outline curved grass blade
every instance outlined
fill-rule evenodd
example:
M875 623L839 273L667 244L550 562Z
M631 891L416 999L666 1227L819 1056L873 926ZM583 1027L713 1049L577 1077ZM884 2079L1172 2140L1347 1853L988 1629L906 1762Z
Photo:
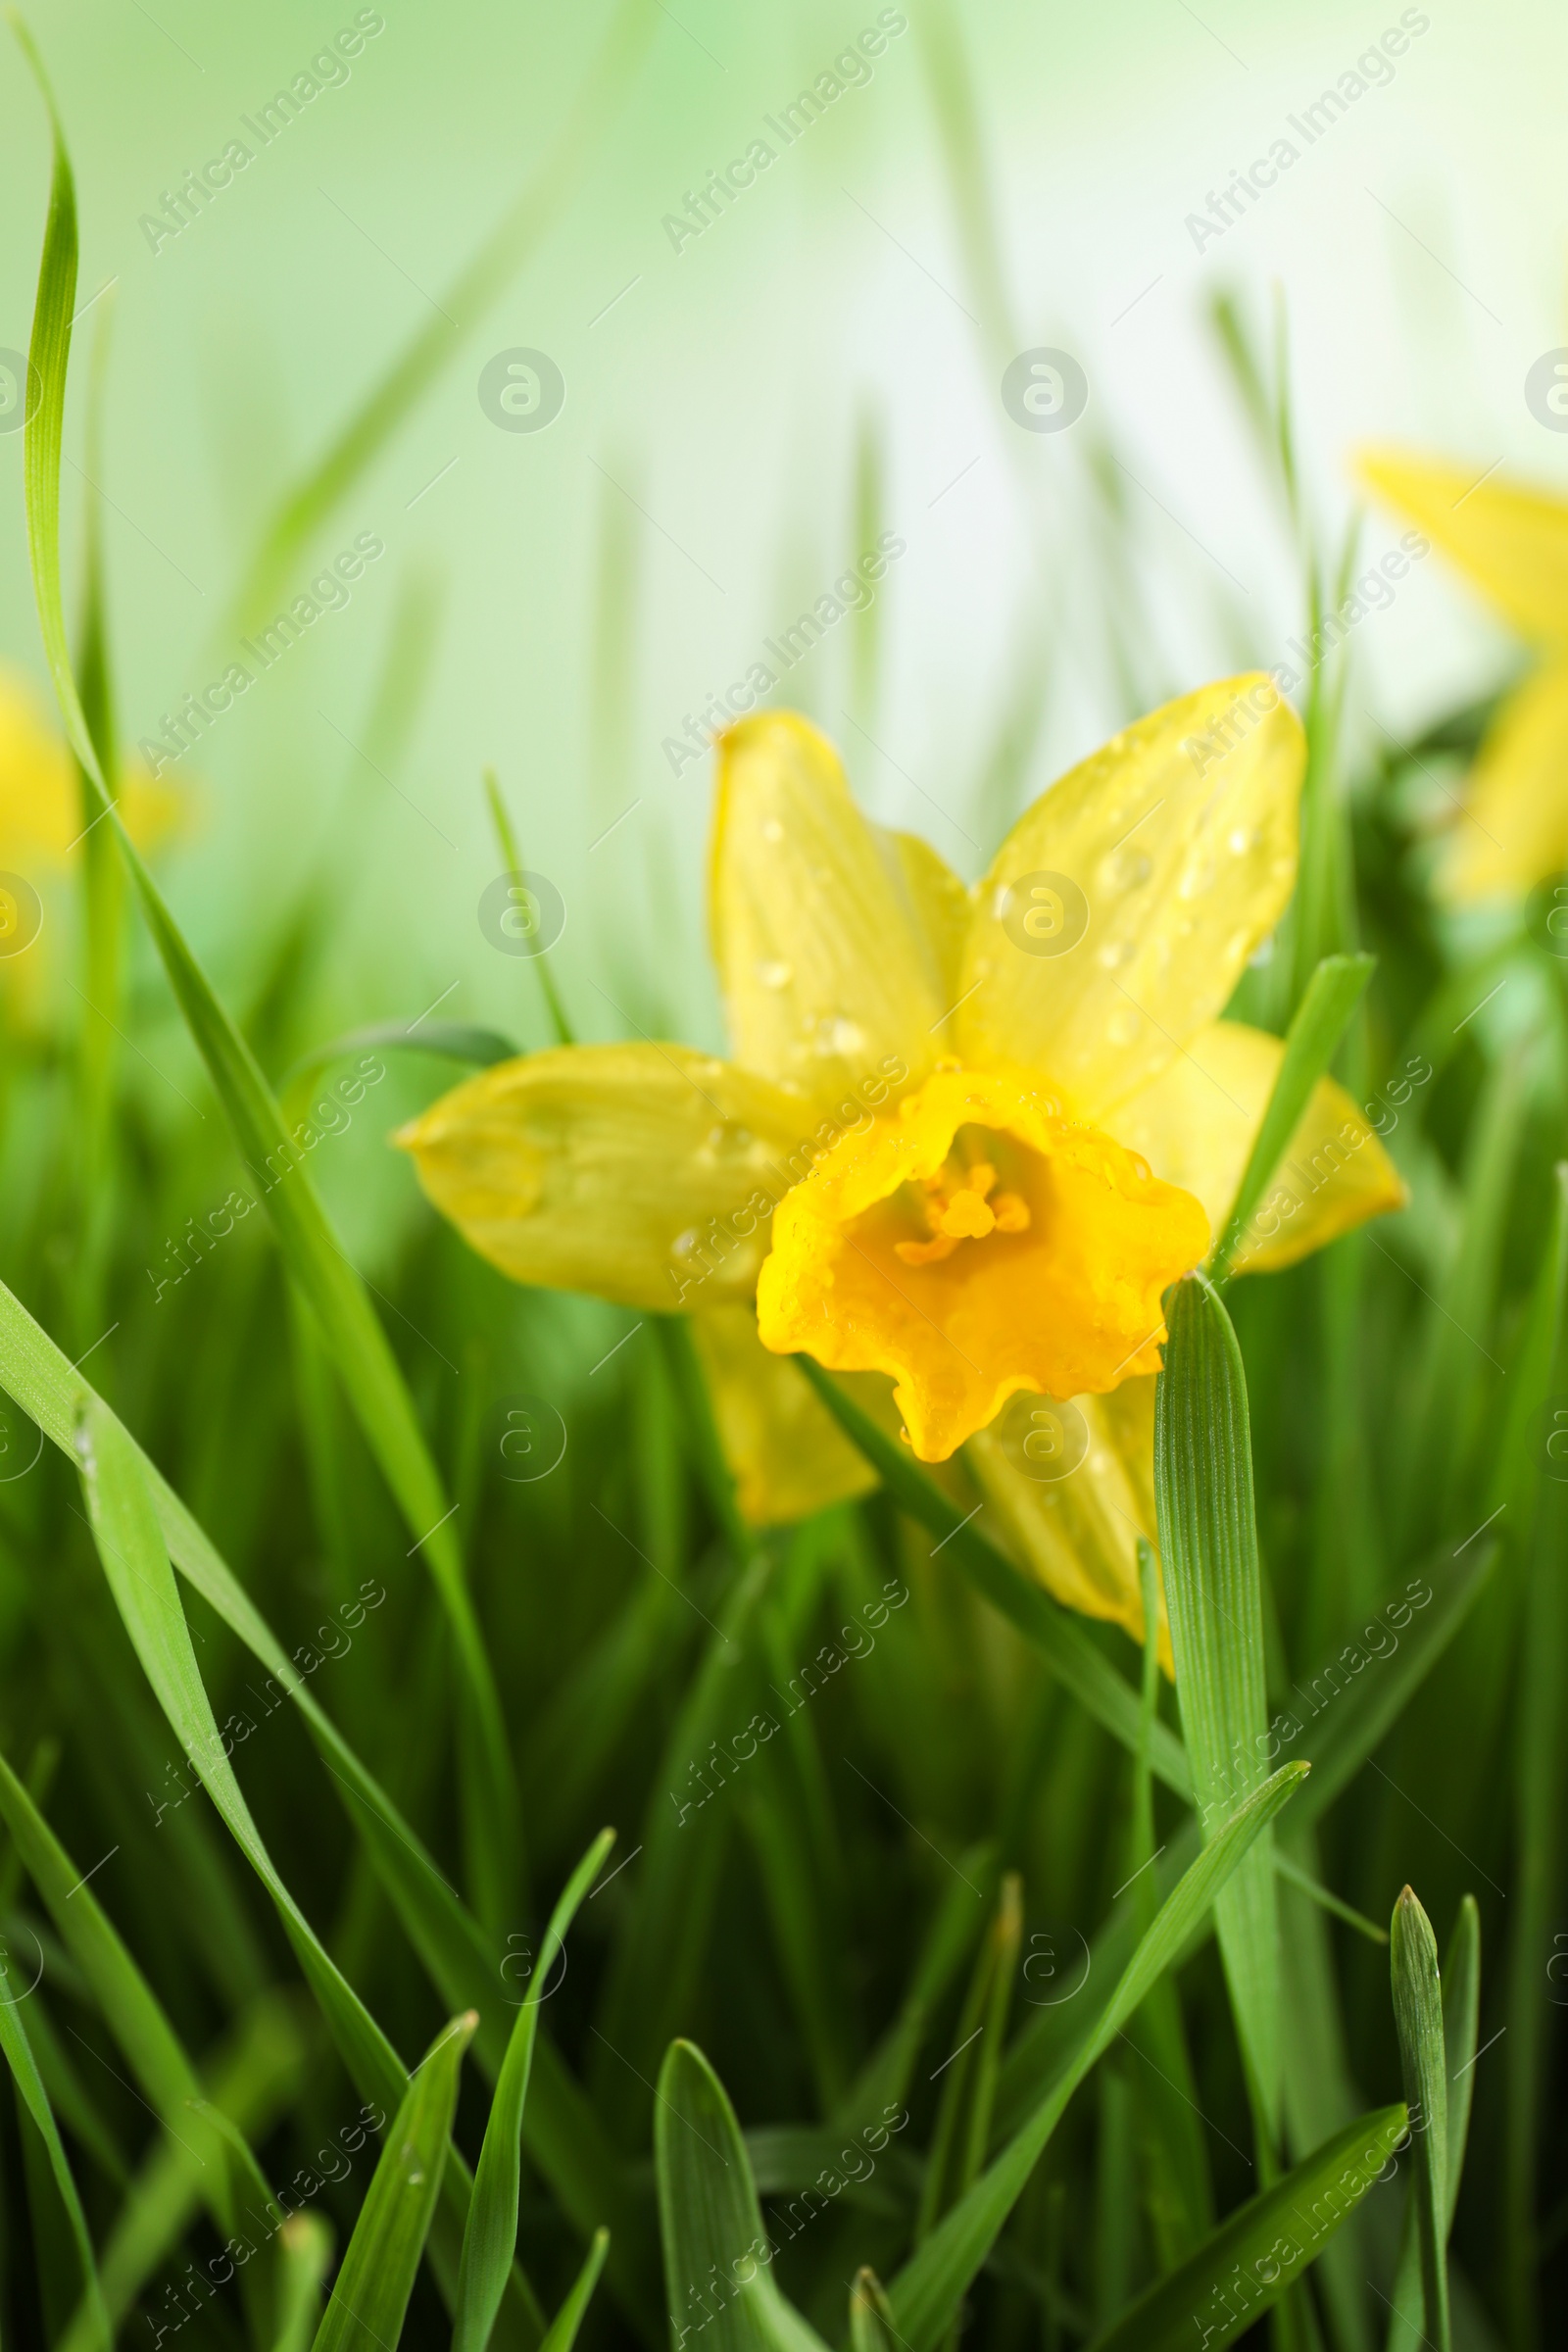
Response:
M508 874L521 878L526 872L495 769L487 767L483 772L483 783L489 811ZM574 1033L559 994L546 950L530 957L557 1042L562 1048L575 1044Z
M593 69L534 177L465 268L443 290L436 318L415 335L309 471L290 489L258 551L235 610L240 626L250 625L306 543L365 472L547 229L593 150L594 140L633 73L655 24L647 0L623 0Z
M1200 1275L1186 1278L1167 1293L1165 1364L1156 1386L1154 1453L1159 1542L1183 1732L1203 1834L1262 1778L1269 1735L1248 1399L1239 1347L1218 1293ZM1279 1951L1272 1839L1264 1837L1215 1905L1215 1924L1266 2163L1274 2159L1281 2133Z
M485 2352L510 2274L516 2238L520 2184L521 2130L542 1996L571 1922L615 1840L613 1830L602 1831L568 1882L550 1918L529 1991L518 2012L507 2049L475 2173L474 2188L464 2242L453 2334L453 2352ZM601 2246L593 2277L604 2262Z
M370 2352L397 2344L420 2260L435 2214L456 2107L462 2056L479 2021L471 2011L451 2021L419 2062L394 2121L314 2340L313 2352Z
M66 640L59 563L59 488L64 402L77 262L75 197L70 159L52 90L29 33L12 19L48 109L54 147L50 198L29 352L40 385L37 407L24 427L28 547L41 634L67 735L99 813L113 830L169 980L230 1124L238 1150L266 1200L289 1270L317 1317L368 1441L428 1564L449 1617L471 1702L480 1760L470 1776L470 1830L483 1908L498 1918L514 1883L518 1845L515 1786L500 1704L465 1578L449 1507L395 1356L356 1270L340 1249L303 1164L303 1151L288 1130L253 1054L222 1008L130 839L106 781L81 707Z
M302 2212L290 2216L278 2233L281 2268L278 2324L272 2352L307 2352L317 2328L323 2289L334 2244L329 2224L319 2215Z
M956 2314L963 2295L989 2254L1074 2092L1166 1969L1177 1959L1200 1921L1310 1767L1300 1761L1284 1767L1249 1797L1203 1849L1164 1902L1102 2009L1017 2133L890 2286L897 2328L911 2352L933 2352Z
M1347 1026L1370 979L1376 959L1367 954L1325 956L1315 969L1288 1030L1283 1057L1233 1203L1206 1270L1216 1289L1230 1278L1250 1221L1288 1148L1318 1080L1326 1073Z
M441 1022L408 1024L388 1021L358 1028L313 1051L294 1064L280 1083L281 1114L290 1126L306 1115L310 1096L320 1076L336 1061L375 1049L404 1049L483 1067L518 1056L521 1049L496 1031L467 1024Z
M22 2100L41 2139L77 2252L91 2324L89 2342L109 2352L111 2333L87 2226L75 2184L23 2022L21 2001L0 2002L0 2045Z
M880 2281L872 2270L863 2266L852 2281L850 2307L850 2352L895 2352L898 2340L894 2330L892 2310Z
M944 1556L953 1560L985 1596L1030 1640L1054 1673L1091 1714L1135 1755L1141 1734L1140 1694L1111 1667L1079 1622L983 1538L940 1490L809 1356L798 1354L794 1359L843 1430L876 1471L897 1506L943 1541ZM1156 1776L1190 1802L1192 1786L1182 1745L1157 1719L1151 1728L1150 1762Z
M570 2352L605 2263L610 2242L608 2230L601 2227L595 2233L587 2256L575 2281L541 2343L540 2352Z
M827 2352L820 2337L784 2299L769 2275L773 2252L765 2230L746 2151L729 2098L704 2054L689 2041L675 2040L668 2049L659 2081L654 2143L671 2340L679 2346L700 2328L712 2352Z
M1283 2178L1229 2217L1185 2265L1158 2282L1095 2340L1090 2352L1191 2352L1195 2325L1205 2352L1219 2352L1245 2331L1301 2277L1385 2170L1407 2129L1406 2109L1399 2104L1359 2117Z
M1402 2072L1414 2137L1412 2192L1420 2248L1424 2335L1435 2352L1451 2352L1446 2251L1447 2224L1447 2094L1442 1992L1436 1941L1428 1917L1408 1885L1395 1903L1391 1931L1391 1976Z
M496 1952L391 1798L324 1710L203 1529L122 1426L116 1423L139 1469L171 1559L257 1661L277 1690L297 1705L356 1838L362 1841L431 1982L451 2010L491 2002L490 2019L482 2018L475 2050L493 2080L499 2076L505 2046L493 2009ZM651 2233L593 2112L549 2039L540 2038L524 2124L528 2148L585 2239L606 2215L613 2232L610 2276L634 2325L644 2326L655 2256ZM113 1420L103 1400L4 1284L0 1282L0 1383L52 1442L75 1463L74 1425L89 1406ZM386 2091L371 2080L360 2086L395 2103L405 2078L388 2046Z
M955 2033L956 2052L949 2063L929 2151L915 2231L916 2244L927 2236L945 2212L959 2201L981 2170L989 2143L996 2087L1022 1935L1022 1885L1015 1872L1003 1878L997 1909L981 1947Z

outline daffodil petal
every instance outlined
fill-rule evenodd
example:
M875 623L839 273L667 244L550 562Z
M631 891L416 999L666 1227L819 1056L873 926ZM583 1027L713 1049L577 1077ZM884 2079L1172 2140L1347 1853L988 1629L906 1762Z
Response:
M872 826L871 831L897 864L932 964L940 977L944 1012L955 1004L960 985L958 977L974 904L972 893L931 845L920 836Z
M1017 1391L1061 1395L1110 1388L1130 1373L1156 1369L1163 1289L1204 1253L1207 1224L1198 1200L1152 1177L1144 1162L1109 1137L1060 1115L1060 1103L1026 1073L975 1073L938 1070L898 1111L843 1138L779 1205L757 1295L762 1344L781 1354L803 1349L831 1370L877 1370L892 1375L913 1451L922 1461L943 1461ZM1007 1161L1005 1194L1025 1208L1021 1219L946 1249L911 1241L917 1201L944 1168L960 1128L990 1138L987 1162ZM977 1231L983 1221L967 1213L956 1221ZM979 1200L956 1191L949 1206Z
M1144 1638L1144 1617L1136 1548L1139 1535L1155 1544L1152 1446L1154 1377L1130 1378L1109 1395L1076 1396L1068 1410L1087 1430L1087 1450L1068 1476L1045 1481L1031 1474L1024 1449L1031 1413L1040 1411L1040 1399L1022 1396L1011 1399L992 1425L969 1440L963 1454L995 1514L993 1533L1002 1533L1020 1561L1066 1607L1121 1625L1140 1645ZM1159 1656L1167 1675L1174 1669L1161 1591Z
M1117 1106L1111 1125L1118 1141L1142 1154L1157 1175L1195 1195L1202 1204L1215 1239L1232 1204L1284 1055L1284 1041L1244 1024L1222 1021L1209 1025L1151 1086ZM1366 1219L1404 1205L1405 1188L1377 1136L1339 1083L1325 1077L1315 1089L1268 1188L1237 1261L1238 1269L1268 1270L1294 1261Z
M748 1522L760 1526L791 1522L874 1489L877 1476L845 1436L793 1362L764 1348L758 1335L756 1315L751 1303L738 1301L694 1313L692 1333L707 1381L721 1447L736 1484L737 1505ZM885 1379L880 1384L884 1398L890 1394Z
M1357 470L1373 490L1414 521L1523 634L1561 646L1568 643L1568 500L1487 473L1482 466L1459 467L1392 451L1371 451L1361 456Z
M1543 667L1507 699L1489 731L1468 780L1465 806L1449 833L1440 878L1443 895L1458 903L1524 895L1537 884L1568 868L1568 662L1554 662Z
M74 774L64 743L47 718L39 696L24 673L0 669L0 861L24 871L33 862L62 863L70 846L80 833L83 821Z
M741 1065L822 1102L870 1075L894 1080L925 1070L937 1053L935 1032L946 1006L936 963L920 933L899 857L886 855L851 796L840 759L825 737L794 713L770 711L744 719L720 739L710 883L711 937L735 1057Z
M982 1067L1024 1064L1048 1072L1083 1116L1102 1123L1113 1105L1152 1081L1224 1006L1247 960L1285 908L1296 873L1298 800L1306 751L1299 721L1260 672L1216 683L1168 705L1122 733L1046 792L1018 821L981 886L964 956L955 1032L964 1063Z
M450 1092L393 1138L413 1154L426 1195L477 1251L517 1282L597 1294L633 1306L664 1311L752 1292L773 1206L788 1184L775 1165L800 1137L801 1109L763 1080L682 1047L633 1043L562 1049L499 1064Z

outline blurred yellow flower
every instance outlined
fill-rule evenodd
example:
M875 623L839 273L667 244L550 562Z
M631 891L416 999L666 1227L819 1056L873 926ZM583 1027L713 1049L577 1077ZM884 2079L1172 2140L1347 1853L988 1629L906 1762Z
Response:
M1394 451L1363 455L1359 469L1372 490L1415 520L1540 653L1540 663L1499 710L1476 760L1463 813L1448 837L1438 879L1441 893L1456 904L1522 894L1568 867L1568 502L1545 492Z
M37 1000L39 963L33 953L27 912L49 880L64 870L84 829L76 770L68 747L47 718L41 698L24 674L0 667L0 873L19 878L24 893L6 887L0 908L0 972L10 971L27 1008ZM120 804L128 829L140 849L152 848L176 825L183 806L182 796L157 781L136 761L123 774ZM22 945L7 945L7 930L15 937L20 916ZM18 906L27 892L33 899Z
M720 738L710 920L734 1054L726 1061L657 1042L555 1050L497 1066L458 1088L399 1133L429 1197L478 1250L518 1281L595 1292L642 1309L689 1311L744 1513L765 1524L866 1490L872 1479L783 1351L803 1348L849 1378L886 1422L893 1400L918 1456L942 1461L960 1446L1021 1557L1069 1604L1142 1630L1135 1541L1153 1532L1150 1411L1164 1285L1202 1257L1232 1200L1280 1063L1280 1040L1218 1018L1248 959L1281 915L1294 884L1304 747L1298 723L1264 676L1209 686L1154 712L1076 767L1030 808L973 891L922 841L864 819L831 744L798 715L761 712ZM1341 1089L1323 1080L1290 1148L1315 1168L1294 1209L1250 1236L1248 1266L1283 1265L1403 1197L1397 1175ZM1055 1486L1035 1477L1040 1397L1067 1397L1093 1440L1079 1473Z

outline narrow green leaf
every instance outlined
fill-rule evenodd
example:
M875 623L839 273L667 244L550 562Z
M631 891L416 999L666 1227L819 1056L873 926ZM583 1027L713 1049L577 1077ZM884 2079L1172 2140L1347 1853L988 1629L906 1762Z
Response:
M851 2352L896 2352L898 2339L895 2332L893 2311L876 2273L863 2266L852 2282L850 2304L850 2330Z
M914 2235L917 2244L924 2240L944 2214L961 2199L979 2173L988 2148L996 2087L1022 1934L1022 1887L1016 1873L1004 1877L998 1904L980 1950L955 2033L955 2054L948 2063L929 2150Z
M1318 963L1288 1030L1283 1057L1233 1203L1209 1262L1209 1279L1219 1288L1237 1269L1238 1254L1244 1266L1246 1229L1289 1146L1318 1081L1327 1072L1350 1017L1371 977L1376 958L1366 955L1327 956Z
M1319 1880L1285 1853L1276 1851L1273 1864L1277 1875L1308 1896L1319 1907L1340 1919L1376 1945L1386 1945L1389 1940L1387 1932L1322 1885Z
M899 2329L912 2352L933 2352L1000 2233L1073 2093L1166 1969L1175 1961L1195 1928L1310 1767L1297 1763L1284 1767L1251 1795L1218 1831L1165 1901L1102 2009L1018 2132L897 2278L889 2290Z
M673 2344L682 2345L699 2328L712 2352L826 2352L821 2339L784 2299L771 2278L773 2250L765 2230L743 2140L729 2099L705 2056L689 2041L672 2042L660 2075L655 2130L655 2153L665 2274L665 2296Z
M334 1725L205 1532L147 1456L117 1423L138 1465L171 1559L298 1710L327 1771L329 1787L377 1872L432 1983L451 2008L491 2004L475 2044L492 2078L498 2077L506 2049L493 2009L496 1951L430 1857L398 1806ZM549 2040L542 2038L535 2053L534 2080L524 2121L526 2143L585 2239L605 2214L613 2231L610 2275L634 2322L644 2314L655 2254L641 2209L628 2195L618 2164L587 2101ZM90 1408L112 1420L103 1400L9 1290L0 1282L0 1385L74 1464L76 1420ZM388 2048L389 2073L355 2078L363 2091L395 2105L406 2077Z
M1407 1885L1396 1902L1391 1929L1391 1976L1403 2080L1413 2133L1412 2192L1419 2237L1424 2333L1434 2352L1450 2352L1450 2330L1446 2248L1447 2227L1447 2092L1442 1992L1436 1939L1426 1913Z
M111 2334L86 2221L50 2104L41 2081L23 2020L23 2003L18 2000L0 2001L0 2045L22 2100L46 2150L50 2172L64 2207L79 2260L84 2294L91 2321L90 2342L108 2352Z
M278 2325L272 2352L308 2352L317 2328L326 2276L331 2261L333 2238L330 2226L320 2215L301 2211L290 2216L278 2232L280 2271Z
M307 1116L312 1092L320 1076L337 1061L377 1049L400 1049L484 1067L520 1055L519 1046L493 1030L456 1022L421 1022L415 1026L397 1022L377 1023L356 1029L312 1051L292 1066L280 1084L282 1117L291 1128Z
M53 143L51 191L29 354L41 386L37 407L24 425L24 466L29 552L41 634L67 735L98 809L114 832L169 980L230 1124L238 1150L264 1198L291 1273L318 1318L365 1434L429 1567L447 1611L469 1690L476 1740L469 1811L475 1867L487 1910L498 1917L510 1895L516 1860L515 1790L504 1722L441 1484L392 1349L357 1273L336 1241L294 1141L249 1047L223 1010L130 839L102 770L77 692L67 644L59 565L59 491L63 415L77 261L75 201L72 169L52 92L29 34L13 20L50 114Z
M614 1842L613 1830L602 1831L568 1882L550 1918L528 1992L518 2010L496 2089L477 2166L463 2250L452 2352L485 2352L510 2274L516 2238L520 2185L521 2129L542 1999L571 1922Z
M1074 1615L1058 1605L979 1534L909 1455L902 1450L810 1357L801 1354L794 1358L835 1419L879 1475L898 1507L942 1540L942 1553L1035 1644L1054 1673L1089 1712L1134 1754L1142 1727L1138 1692L1111 1667ZM1159 1779L1189 1801L1193 1788L1181 1744L1157 1719L1151 1727L1150 1763Z
M576 2279L541 2343L540 2352L570 2352L606 2261L610 2241L608 2230L601 2227L594 2234L589 2251Z
M1408 2125L1405 2108L1400 2105L1362 2115L1293 2170L1228 2218L1186 2264L1153 2286L1096 2340L1090 2352L1192 2352L1195 2328L1204 2352L1222 2352L1297 2282L1386 2169Z
M1444 2048L1446 2082L1446 2233L1451 2234L1461 2182L1474 2085L1479 2017L1481 1954L1479 1908L1469 1893L1461 1901L1443 1973ZM1386 2352L1418 2352L1422 2343L1423 2294L1421 2249L1413 2197L1407 2206Z
M1235 1335L1217 1293L1200 1275L1186 1278L1167 1293L1165 1364L1155 1388L1155 1478L1159 1541L1184 1737L1203 1834L1262 1778L1269 1749L1261 1602L1246 1382ZM1266 2163L1280 2144L1279 1973L1277 1910L1271 1841L1265 1835L1215 1906L1215 1923Z
M449 2022L416 2069L391 2128L314 2341L313 2352L369 2352L397 2345L418 2266L435 2214L457 2100L461 2060L479 2019L472 2011Z
M516 879L526 872L495 769L487 767L482 774L487 803L504 861L504 870ZM559 1047L571 1046L576 1040L561 999L549 961L549 950L544 950L530 957Z

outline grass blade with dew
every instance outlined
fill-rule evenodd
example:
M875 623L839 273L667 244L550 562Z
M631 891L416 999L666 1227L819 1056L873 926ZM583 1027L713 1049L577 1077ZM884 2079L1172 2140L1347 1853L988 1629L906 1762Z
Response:
M1436 1941L1428 1917L1408 1885L1395 1903L1391 1929L1391 1977L1402 2073L1413 2133L1412 2187L1420 2251L1424 2337L1434 2352L1451 2352L1446 2249L1447 2224L1447 2095L1442 1991Z
M608 2230L601 2227L595 2233L578 2276L542 2340L539 2352L570 2352L607 2259L610 2239Z
M154 1694L223 1821L268 1892L351 2077L361 2088L390 2107L401 2101L408 2077L388 2038L329 1956L276 1870L232 1771L201 1677L152 1499L132 1442L107 1407L94 1396L82 1409L76 1433L76 1451L93 1534L111 1592ZM437 2268L449 2296L455 2295L457 2251L450 2238L466 2225L470 2189L466 2170L455 2162L447 2171ZM532 2321L537 2311L518 2272L514 2284Z
M827 2352L821 2338L782 2297L769 2273L772 2254L743 2139L729 2099L708 2060L693 2043L676 2039L669 2047L659 2077L655 2130L655 2155L665 2277L665 2296L673 2343L683 2344L694 2328L701 2328L715 2352Z
M434 2219L456 2108L462 2058L478 2021L471 2011L449 2022L416 2069L393 2122L314 2341L313 2352L365 2352L397 2344L424 2247Z
M1263 1777L1270 1737L1247 1391L1240 1350L1218 1294L1200 1275L1186 1277L1166 1294L1167 1342L1156 1391L1154 1451L1159 1542L1183 1732L1203 1834ZM1281 2133L1279 2043L1280 2020L1278 1927L1271 1839L1263 1838L1215 1905L1215 1921L1265 2167L1277 2163Z
M1480 1916L1474 1896L1467 1894L1461 1901L1442 1974L1445 2069L1446 2081L1446 2170L1445 2233L1451 2234L1462 2178L1474 2086L1478 2032L1481 1962ZM1423 2293L1421 2249L1413 2197L1406 2209L1405 2230L1396 2280L1386 2352L1419 2352L1422 2341Z
M1371 977L1375 958L1363 956L1326 957L1317 967L1291 1023L1275 1082L1233 1202L1207 1268L1210 1281L1220 1289L1230 1277L1250 1221L1287 1151L1318 1080L1326 1074L1351 1015Z
M911 2352L935 2352L1028 2181L1073 2093L1167 1968L1176 1960L1197 1926L1310 1768L1297 1762L1284 1767L1250 1794L1211 1839L1164 1902L1103 2006L1017 2133L889 2287L899 2331Z
M258 550L234 606L237 625L247 627L262 615L296 558L368 469L549 227L593 150L596 138L629 80L655 28L655 13L646 0L622 0L597 60L533 178L468 263L442 291L435 318L414 336L310 469L287 491Z
M940 1539L944 1551L978 1590L1035 1644L1054 1673L1094 1717L1131 1751L1136 1751L1142 1726L1138 1692L1106 1660L1076 1616L1061 1607L979 1534L934 1483L808 1356L796 1356L796 1362L847 1435L876 1470L899 1508ZM1193 1787L1180 1741L1157 1719L1152 1726L1150 1754L1153 1771L1175 1792L1190 1800Z
M23 2019L23 2003L19 2000L0 2001L0 2046L15 2082L18 2095L46 2151L49 2170L63 2205L79 2262L84 2293L91 2317L90 2344L99 2352L109 2352L111 2332L84 2213L50 2103L39 2075Z
M353 1831L369 1857L430 1980L450 2007L474 2006L494 1993L496 1955L491 1941L444 1879L398 1806L332 1722L202 1528L122 1425L115 1423L136 1460L170 1556L192 1587L298 1707ZM605 2216L615 2232L610 2272L633 2316L645 2306L652 2248L640 2259L647 2236L604 2134L553 2045L540 2041L525 2127L530 2151L585 2238ZM0 1385L74 1463L76 1422L88 1408L113 1419L91 1386L0 1282ZM498 2076L505 2051L492 2004L492 2020L482 2020L476 2047L492 2077ZM390 2080L392 2102L400 2095L401 2069Z
M602 1831L568 1882L549 1920L530 1988L518 2011L496 2089L477 2165L463 2251L453 2333L453 2352L485 2352L510 2273L516 2240L521 2174L521 2130L542 1999L558 1955L564 1952L566 1932L614 1842L613 1830ZM602 2267L605 2249L601 2246L595 2272Z
M49 110L53 146L51 188L29 354L40 383L39 403L24 428L27 525L34 593L44 647L68 737L95 802L113 830L170 983L230 1124L238 1150L267 1200L285 1261L319 1322L368 1441L430 1568L450 1621L472 1707L468 1818L472 1869L484 1913L497 1918L513 1895L518 1872L516 1795L504 1721L442 1487L397 1362L359 1275L340 1249L256 1059L220 1004L122 825L83 714L66 640L60 581L59 492L63 416L77 259L74 182L53 93L30 35L15 17L13 24Z
M1231 2215L1183 2266L1159 2281L1094 2341L1090 2352L1189 2352L1195 2323L1206 2352L1219 2352L1243 2334L1302 2276L1383 2174L1407 2128L1406 2108L1398 2105L1360 2116L1268 2188Z

